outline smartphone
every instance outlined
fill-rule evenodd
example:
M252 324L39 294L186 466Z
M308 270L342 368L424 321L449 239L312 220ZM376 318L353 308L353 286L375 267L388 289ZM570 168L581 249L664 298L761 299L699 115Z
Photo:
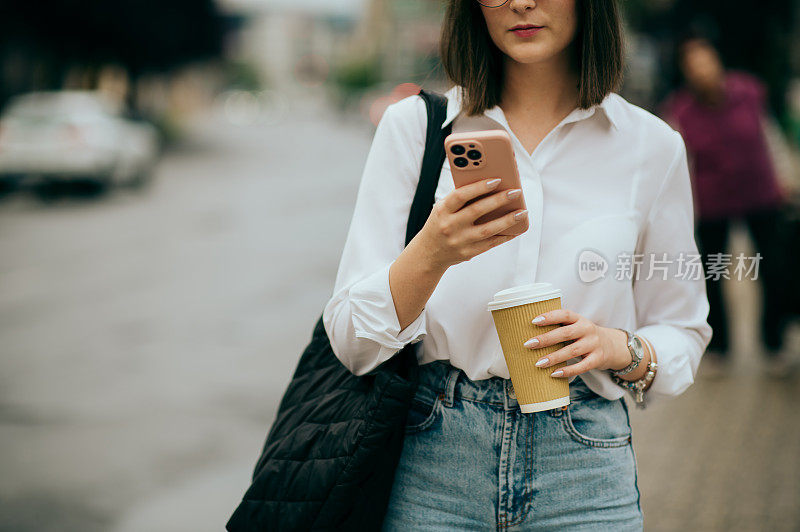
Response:
M456 188L481 180L492 178L502 178L500 184L492 190L467 202L465 206L498 191L518 188L522 188L510 136L506 131L499 129L453 133L447 136L444 141L445 149ZM498 218L510 212L526 208L522 193L515 200L497 209L478 218L474 224L481 224ZM525 232L529 227L528 217L496 234L509 235L518 235Z

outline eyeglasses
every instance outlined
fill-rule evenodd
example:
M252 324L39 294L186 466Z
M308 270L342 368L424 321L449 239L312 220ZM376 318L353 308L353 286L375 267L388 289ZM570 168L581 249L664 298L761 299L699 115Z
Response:
M477 0L478 3L486 7L493 8L500 7L505 4L509 0Z
M478 3L486 7L495 8L495 7L499 7L505 4L509 0L477 0Z

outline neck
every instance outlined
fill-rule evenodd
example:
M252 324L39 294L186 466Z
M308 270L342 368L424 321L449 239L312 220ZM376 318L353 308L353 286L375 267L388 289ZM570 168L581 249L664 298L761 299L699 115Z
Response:
M571 69L569 58L569 47L560 54L546 61L534 63L519 63L505 55L504 74L504 85L500 105L506 114L520 114L538 119L549 120L563 117L578 106L577 76Z
M722 79L720 79L712 86L695 87L695 92L699 100L708 105L716 105L722 102L725 93L724 88L724 83Z

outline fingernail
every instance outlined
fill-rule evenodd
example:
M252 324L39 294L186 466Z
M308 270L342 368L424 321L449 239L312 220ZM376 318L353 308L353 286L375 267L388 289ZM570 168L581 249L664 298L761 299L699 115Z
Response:
M546 319L542 316L538 316L531 321L535 324L545 320Z
M521 189L512 189L507 192L507 196L510 198L514 198L518 196L521 192Z
M486 183L487 188L493 188L499 184L502 180L501 178L498 178L490 180Z
M539 344L539 340L536 338L532 338L525 342L524 345L526 347L533 347Z
M535 363L535 366L540 367L541 367L548 363L550 359L546 358L542 358Z
M564 372L561 370L557 370L550 375L553 377L558 377L562 376Z
M514 215L514 218L518 220L519 220L526 216L528 211L526 210L522 210Z

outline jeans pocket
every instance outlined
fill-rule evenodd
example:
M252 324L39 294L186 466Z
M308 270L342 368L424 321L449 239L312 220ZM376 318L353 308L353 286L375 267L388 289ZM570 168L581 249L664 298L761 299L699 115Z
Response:
M432 427L434 423L441 415L442 404L435 392L421 385L418 390L410 405L405 430L406 435L419 433Z
M586 446L606 448L615 447L621 447L631 443L632 432L622 398L615 400L609 400L597 394L593 394L576 401L571 401L564 411L562 417L563 428L572 439Z

